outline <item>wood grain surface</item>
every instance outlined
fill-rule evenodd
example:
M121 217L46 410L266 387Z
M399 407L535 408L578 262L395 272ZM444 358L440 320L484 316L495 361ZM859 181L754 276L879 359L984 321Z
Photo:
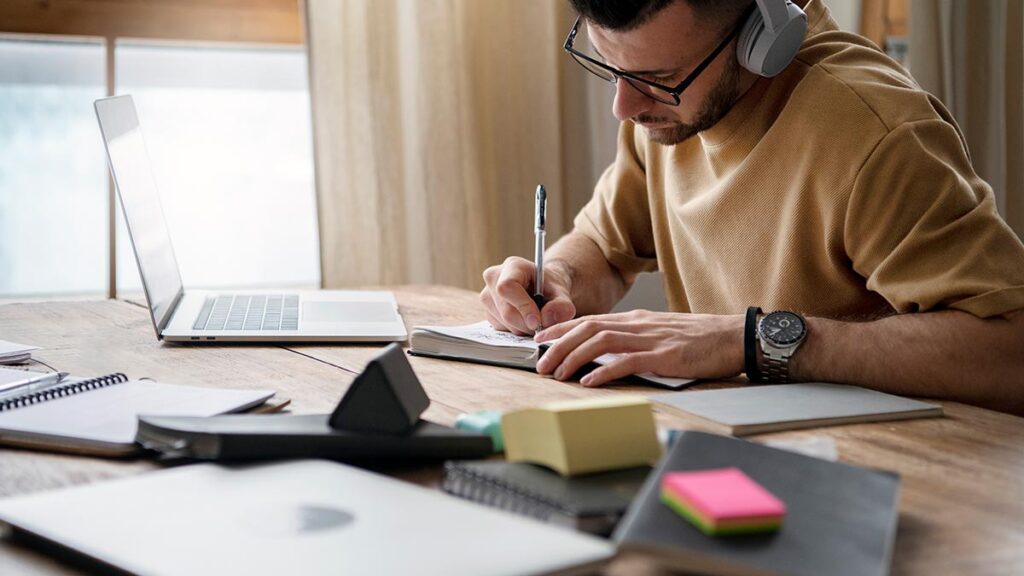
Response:
M263 43L301 46L303 42L300 2L295 0L147 0L5 0L0 5L0 32L21 34L181 41L248 43Z
M902 478L899 526L892 574L1024 574L1024 419L954 402L943 402L945 418L853 425L760 435L753 440L828 436L835 440L841 462L897 471ZM0 306L0 338L42 346L35 356L56 368L82 376L121 371L133 377L148 376L166 382L227 387L271 387L292 400L291 410L296 413L330 412L355 376L382 347L355 345L176 345L157 342L147 310L137 303L117 301L15 304ZM409 358L432 401L426 418L450 425L459 413L484 409L511 409L555 400L625 393L655 394L661 390L625 385L590 390L573 383L562 383L525 371L414 357ZM0 448L0 497L91 482L155 469L158 465L146 460L106 460ZM475 293L455 288L425 286L394 289L407 325L470 323L483 317ZM0 574L73 574L76 570L2 539L0 543ZM437 486L439 466L385 470L389 474L424 485ZM619 560L608 569L609 574L658 574L658 569L639 559ZM660 427L701 428L699 421L658 413ZM735 385L731 383L708 383L696 389Z

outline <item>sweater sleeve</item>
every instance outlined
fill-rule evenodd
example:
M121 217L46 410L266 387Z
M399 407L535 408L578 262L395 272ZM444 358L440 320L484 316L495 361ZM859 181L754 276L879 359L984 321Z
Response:
M973 170L966 149L954 127L938 119L907 123L892 130L876 147L858 173L848 205L844 241L854 269L867 280L867 288L880 294L899 312L958 309L982 318L1000 315L1024 308L1024 245L997 212L992 190Z
M616 160L604 173L597 184L592 198L575 218L574 225L576 231L586 236L596 243L608 261L620 270L634 273L655 271L658 267L646 183L645 170L634 140L634 125L625 121L620 127Z

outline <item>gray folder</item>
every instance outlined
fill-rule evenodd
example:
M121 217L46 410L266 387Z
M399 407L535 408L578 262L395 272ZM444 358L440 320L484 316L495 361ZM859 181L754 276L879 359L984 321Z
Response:
M759 386L662 394L649 397L658 409L668 412L697 417L731 434L743 435L785 430L844 424L942 416L942 406L853 386L823 383L794 384Z

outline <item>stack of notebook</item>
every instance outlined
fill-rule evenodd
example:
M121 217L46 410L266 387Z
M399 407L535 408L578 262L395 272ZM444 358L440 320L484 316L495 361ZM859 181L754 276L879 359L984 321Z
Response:
M26 362L31 359L32 352L39 349L38 347L1 340L0 341L0 364L18 364Z
M30 388L20 393L7 393L0 400L0 443L31 448L109 456L129 455L142 450L135 440L139 415L210 416L249 409L263 404L276 393L269 390L238 390L175 385L146 380L131 380L123 374L118 373L94 378L66 378L40 389ZM268 408L275 410L283 407L284 403L278 403Z
M442 487L448 493L483 504L550 523L600 535L608 535L617 523L644 482L651 469L647 466L566 478L551 470L533 464L498 461L450 461L445 464L445 474Z

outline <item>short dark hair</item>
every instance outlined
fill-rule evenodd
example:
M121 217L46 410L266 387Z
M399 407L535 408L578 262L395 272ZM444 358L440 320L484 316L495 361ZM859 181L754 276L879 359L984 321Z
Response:
M569 0L573 8L586 20L604 29L619 31L628 31L645 23L662 10L677 1L685 1L694 9L709 16L733 17L751 2L749 0Z
M674 2L676 0L569 0L573 7L583 18L602 28L611 30L626 31L637 27L649 20L654 15Z

